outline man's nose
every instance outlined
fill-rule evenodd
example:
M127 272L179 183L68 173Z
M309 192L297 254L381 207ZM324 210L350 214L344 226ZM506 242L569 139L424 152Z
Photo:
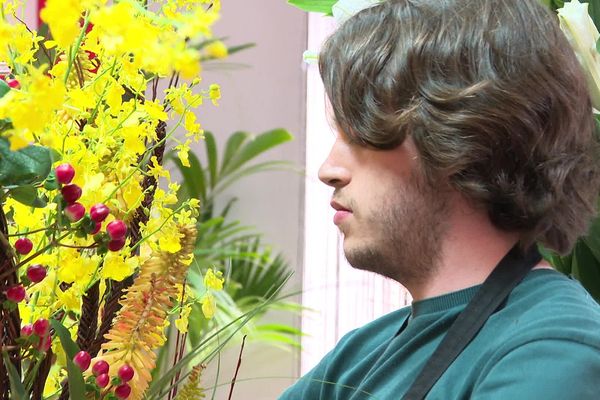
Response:
M351 179L351 175L349 170L343 162L343 158L337 149L337 142L333 147L327 158L320 167L318 174L320 180L324 183L337 189L347 185Z

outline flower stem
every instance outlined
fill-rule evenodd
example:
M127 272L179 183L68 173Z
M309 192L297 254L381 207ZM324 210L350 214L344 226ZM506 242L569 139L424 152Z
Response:
M76 58L84 36L85 36L87 28L89 24L89 11L86 11L84 18L84 22L80 34L74 47L71 48L69 60L65 77L64 78L64 83L67 84L69 76L73 67Z

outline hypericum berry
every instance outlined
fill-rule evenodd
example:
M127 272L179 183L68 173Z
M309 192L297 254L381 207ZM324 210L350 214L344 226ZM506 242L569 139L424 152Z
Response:
M33 333L33 324L27 324L22 327L20 332L21 334L21 336L31 336Z
M117 373L118 377L120 378L122 382L126 382L130 381L133 377L134 375L134 371L132 367L127 364L123 364L119 369Z
M120 399L127 399L129 396L131 392L131 388L127 383L123 383L115 388L115 395Z
M72 222L76 222L83 218L85 214L85 208L81 203L75 202L75 203L68 205L64 210L65 214L70 221Z
M95 224L94 228L90 233L91 235L95 235L96 234L101 230L102 226L103 225L99 222L95 222Z
M35 264L28 267L26 273L28 278L31 282L36 283L40 282L46 277L47 273L46 268L45 267L39 264Z
M115 220L106 225L106 230L108 234L112 240L124 239L127 233L127 227L125 223L121 220Z
M49 321L46 319L40 318L33 323L33 332L37 335L41 337L45 336L48 333L49 329Z
M104 374L108 374L110 366L109 365L106 361L102 360L97 360L92 367L92 372L95 376L99 376Z
M107 386L110 381L110 378L108 374L106 373L105 373L97 376L95 380L97 385L101 388L103 388Z
M33 248L33 244L31 240L27 238L20 238L15 241L15 246L14 244L15 249L19 254L24 255L28 254Z
M96 222L100 222L104 221L109 214L110 210L105 204L99 203L97 204L96 204L90 208L90 216L92 220Z
M14 79L10 79L6 81L9 87L15 89L21 88L20 87L20 83L18 80Z
M45 336L40 338L39 342L37 347L39 351L45 352L49 350L52 344L52 340L51 335L47 335Z
M62 184L68 184L71 182L75 175L75 171L72 165L67 163L65 163L56 167L55 170L57 181Z
M7 299L16 303L20 302L25 298L26 294L25 288L20 284L19 284L9 288L6 292L6 295Z
M65 200L68 204L71 204L75 202L80 198L82 194L82 190L78 185L74 184L69 184L62 187L61 192L62 195Z
M73 362L78 366L81 371L85 371L89 368L91 361L91 357L89 353L85 351L79 351L73 358Z
M115 239L108 242L108 249L111 251L118 251L122 249L124 247L126 240L125 238L120 238L122 239Z

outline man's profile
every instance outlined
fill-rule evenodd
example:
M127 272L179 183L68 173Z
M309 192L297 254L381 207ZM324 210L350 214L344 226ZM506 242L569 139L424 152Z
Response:
M507 270L529 262L512 289L485 318L485 322L426 392L429 399L600 399L600 307L578 283L553 270L546 262L525 256L535 251L536 242L564 255L585 232L595 212L600 185L599 149L585 77L553 14L537 0L386 0L351 17L326 41L318 63L339 136L319 172L320 179L334 189L331 205L336 211L334 221L343 235L344 254L353 267L376 272L402 283L415 299L412 306L394 312L349 333L316 367L280 396L284 399L402 399L409 391L462 311L479 298L481 286L498 264Z

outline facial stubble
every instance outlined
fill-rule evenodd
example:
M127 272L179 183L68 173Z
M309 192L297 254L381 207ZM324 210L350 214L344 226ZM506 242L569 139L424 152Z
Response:
M360 242L352 246L344 246L345 255L351 265L355 268L374 272L395 280L406 286L422 283L435 274L441 253L442 241L446 230L444 219L447 215L447 199L442 192L421 177L413 176L407 185L400 189L390 190L380 202L380 208L361 213L358 208L356 216L361 225L365 225Z

